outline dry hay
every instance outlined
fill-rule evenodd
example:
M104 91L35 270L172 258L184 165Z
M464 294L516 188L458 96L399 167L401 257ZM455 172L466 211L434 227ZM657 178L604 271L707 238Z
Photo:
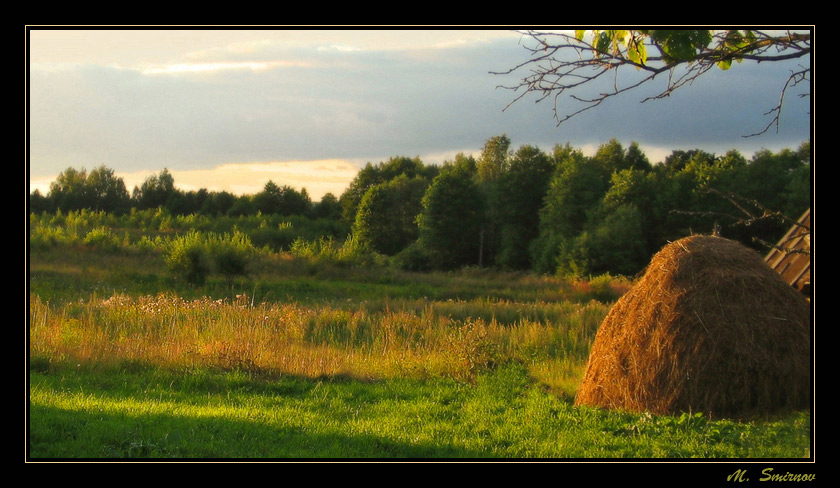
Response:
M654 256L643 277L611 309L596 334L587 368L574 404L665 414L680 412L704 412L716 416L736 416L776 412L785 409L803 408L810 404L811 374L810 307L804 298L765 263L757 253L735 242L718 237L692 236L667 245Z

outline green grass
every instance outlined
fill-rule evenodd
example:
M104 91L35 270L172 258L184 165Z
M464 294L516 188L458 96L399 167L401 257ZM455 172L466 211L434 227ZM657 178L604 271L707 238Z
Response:
M808 459L813 435L809 412L794 412L774 418L743 420L711 420L700 415L656 416L574 407L573 402L597 327L629 282L611 277L577 281L478 268L446 273L413 274L381 266L362 268L262 251L250 263L248 275L232 280L213 275L201 286L186 285L169 274L161 251L152 247L95 248L76 239L35 245L29 254L29 353L28 456L32 459L170 458L183 459L419 458L454 459L684 459Z
M443 378L428 380L395 379L366 382L337 378L262 377L241 372L175 371L142 368L100 372L86 367L48 372L30 371L30 454L32 458L255 458L262 459L342 458L463 459L492 458L547 459L628 458L799 458L809 456L809 417L798 413L784 420L740 422L708 420L700 416L662 417L579 408L539 387L522 367L510 365L481 374L472 384Z

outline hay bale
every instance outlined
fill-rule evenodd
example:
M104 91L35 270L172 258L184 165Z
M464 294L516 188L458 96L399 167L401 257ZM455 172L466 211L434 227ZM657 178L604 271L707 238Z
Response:
M803 297L768 266L756 252L730 240L708 236L692 236L667 245L654 256L643 277L612 307L596 334L585 374L574 404L665 414L680 412L705 412L714 416L740 416L807 407L810 403L811 371L810 307Z

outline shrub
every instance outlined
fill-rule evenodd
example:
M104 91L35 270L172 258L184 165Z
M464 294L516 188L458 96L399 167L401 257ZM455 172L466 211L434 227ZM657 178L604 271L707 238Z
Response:
M170 244L166 256L166 264L176 278L191 284L204 284L210 271L207 253L203 237L198 233L193 231L185 235L174 239Z
M37 225L30 228L29 239L29 243L32 248L44 250L54 247L60 244L65 245L74 243L77 239L75 235L67 232L64 228L51 225Z
M296 239L291 245L290 252L294 257L307 260L314 264L331 264L341 266L378 266L382 264L382 256L371 250L369 246L351 234L339 245L332 236L324 237L314 241L308 241L301 238Z
M406 271L426 272L432 270L431 258L428 254L419 244L415 242L400 252L392 258L392 264L398 269Z
M115 234L105 227L97 227L87 233L84 239L84 243L89 246L106 251L114 251L120 248L121 244L121 240Z
M247 274L249 261L256 250L248 237L239 231L234 231L234 234L226 234L222 236L211 235L208 239L208 251L215 267L215 271L224 276L229 283L237 276L243 276Z
M165 249L166 245L163 239L159 236L152 238L148 236L144 235L136 242L131 246L135 249L141 251L150 252Z

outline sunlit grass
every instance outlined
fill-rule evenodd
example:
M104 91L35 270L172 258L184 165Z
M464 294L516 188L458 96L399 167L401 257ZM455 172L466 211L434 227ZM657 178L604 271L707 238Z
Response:
M485 303L457 302L427 303L421 308L417 302L402 303L400 308L372 306L372 310L340 308L326 305L314 307L297 304L254 303L245 295L233 300L203 298L188 300L169 294L134 297L117 295L102 299L94 297L53 307L36 296L30 297L29 316L30 361L39 365L82 363L114 368L143 364L175 369L209 368L296 375L306 377L343 376L363 379L447 377L465 379L496 364L513 361L532 366L538 375L548 378L549 364L585 362L591 340L608 307L602 303L545 305L540 312L525 310L533 307L515 303L498 303L488 307ZM554 372L549 383L568 391L582 373L581 368L559 368L572 377L558 378Z
M479 374L471 384L445 378L427 380L395 379L363 382L344 379L311 379L288 376L263 378L243 372L137 370L117 374L65 368L53 374L30 372L30 452L33 458L449 458L529 458L562 459L615 458L795 458L808 456L809 425L807 413L781 421L745 422L711 421L700 416L663 417L579 408L535 385L524 367L509 365Z
M630 286L626 279L607 277L579 281L486 269L468 269L452 273L413 274L389 268L360 268L313 262L283 253L264 253L256 258L249 275L229 282L212 277L203 286L184 286L170 277L155 247L106 252L76 241L45 245L30 252L28 310L29 369L28 454L35 458L467 458L684 458L799 458L809 456L810 418L807 412L755 422L713 421L693 416L659 417L577 408L572 405L596 330L615 299Z

